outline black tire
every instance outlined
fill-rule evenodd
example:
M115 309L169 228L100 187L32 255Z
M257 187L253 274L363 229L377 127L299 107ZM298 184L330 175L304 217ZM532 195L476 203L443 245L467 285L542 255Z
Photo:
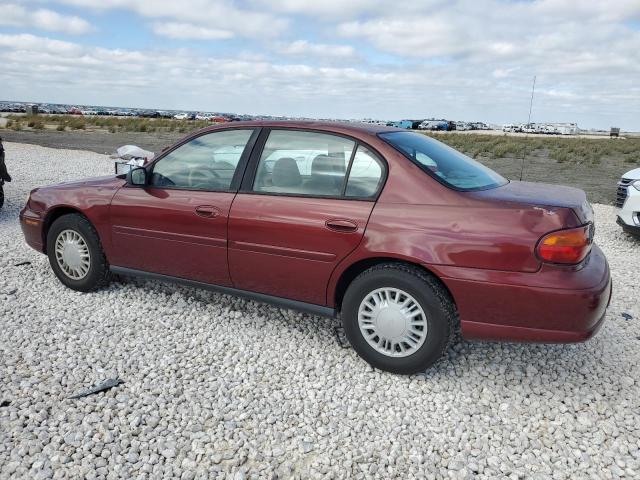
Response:
M111 277L108 263L104 254L99 237L94 227L82 214L67 214L56 219L49 229L47 236L47 252L51 267L58 278L64 285L74 290L85 292L96 290L108 284ZM88 247L90 260L89 270L82 279L73 279L65 273L58 263L55 252L55 243L60 233L65 230L72 230L79 234L84 240Z
M388 263L375 266L360 274L349 286L345 294L342 306L342 320L345 333L351 344L358 354L373 367L386 371L399 374L410 374L424 371L438 361L448 349L455 336L459 323L456 309L449 294L439 281L419 268L403 264ZM424 312L427 324L427 333L423 344L413 353L404 357L394 357L379 352L368 343L358 325L358 311L361 303L367 295L377 289L386 287L399 289L409 294L417 301Z

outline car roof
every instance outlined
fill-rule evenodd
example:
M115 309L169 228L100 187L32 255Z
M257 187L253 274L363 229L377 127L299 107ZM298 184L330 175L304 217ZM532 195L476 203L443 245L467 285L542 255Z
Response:
M249 127L283 128L304 129L313 129L339 133L363 133L373 135L384 132L402 131L406 130L393 127L375 124L350 122L330 121L299 120L281 121L259 120L254 120L250 121L235 121L209 127L205 127L202 131L212 131L224 128Z

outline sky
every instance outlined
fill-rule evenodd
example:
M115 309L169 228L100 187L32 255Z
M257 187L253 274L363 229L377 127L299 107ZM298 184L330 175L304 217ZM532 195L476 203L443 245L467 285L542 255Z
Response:
M533 76L536 80L532 122L576 122L582 128L607 128L614 126L640 131L640 0L516 0L75 0L1 0L0 5L0 99L43 102L329 118L372 118L394 120L409 118L440 118L501 124L527 122Z

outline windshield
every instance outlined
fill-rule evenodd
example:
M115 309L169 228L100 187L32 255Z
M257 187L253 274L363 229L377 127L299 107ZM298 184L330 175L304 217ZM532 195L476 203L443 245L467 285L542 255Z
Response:
M378 134L381 138L412 160L428 173L446 185L459 190L476 190L494 188L506 184L507 180L497 173L458 151L436 140L425 135L411 132L389 132Z

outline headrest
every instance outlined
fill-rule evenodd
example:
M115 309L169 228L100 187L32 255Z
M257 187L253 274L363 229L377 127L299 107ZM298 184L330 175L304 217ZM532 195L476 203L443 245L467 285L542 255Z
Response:
M273 168L272 177L273 186L280 187L284 187L299 186L302 181L297 163L293 158L287 157L283 157L276 161Z
M326 175L331 174L340 174L344 173L344 160L340 158L336 157L331 157L325 154L321 154L316 156L312 162L311 169L311 174L314 175L322 174Z

